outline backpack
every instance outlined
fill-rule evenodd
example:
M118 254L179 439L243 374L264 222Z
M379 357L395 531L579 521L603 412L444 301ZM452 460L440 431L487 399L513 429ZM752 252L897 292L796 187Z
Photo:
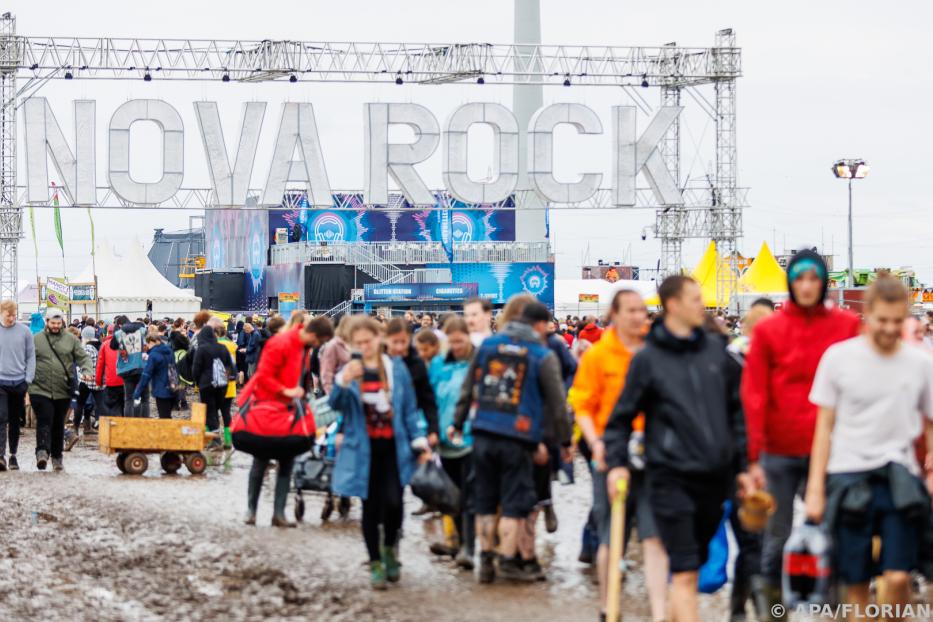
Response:
M223 361L219 358L214 358L212 362L211 387L218 388L226 387L229 381L228 376L227 369Z
M174 366L178 379L183 383L190 386L194 384L193 379L193 354L192 350L186 350L180 349L175 351L175 364Z
M180 378L176 364L170 360L167 364L167 369L168 387L173 392L177 392L182 388Z

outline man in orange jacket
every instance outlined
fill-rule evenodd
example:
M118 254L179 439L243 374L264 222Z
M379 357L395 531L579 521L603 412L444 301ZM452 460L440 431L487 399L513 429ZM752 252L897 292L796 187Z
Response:
M611 512L606 483L607 467L602 437L607 423L623 388L631 359L642 346L647 318L645 303L636 291L622 289L613 298L610 314L611 327L605 330L599 340L582 357L569 395L578 426L592 451L593 481L593 511L598 533L597 569L599 582L601 607L605 611ZM643 489L643 480L636 468L636 475L633 479L632 497L635 502L635 518L644 553L646 578L649 595L653 620L665 620L665 599L668 570L667 556L656 530L650 507Z

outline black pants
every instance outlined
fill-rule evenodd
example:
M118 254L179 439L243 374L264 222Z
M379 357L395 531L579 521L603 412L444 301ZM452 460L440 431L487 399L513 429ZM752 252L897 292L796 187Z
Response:
M13 386L0 385L0 457L5 456L7 438L9 438L10 454L16 455L20 434L20 425L25 412L25 395L28 389L27 383L23 382Z
M187 390L185 386L177 390L176 397L176 406L178 410L184 410L188 408L187 395Z
M294 457L281 458L276 461L278 464L275 489L274 504L274 516L284 519L285 506L290 485ZM248 508L250 513L255 514L258 507L258 503L264 475L270 462L254 457L248 480Z
M396 545L403 518L402 492L396 454L395 439L369 439L371 450L371 458L367 499L363 501L362 530L370 561L377 561L381 559L380 533L379 526L383 526L383 539L382 546L388 548Z
M224 397L221 402L220 409L220 414L225 428L229 428L231 423L231 410L233 398Z
M43 396L31 396L31 400L36 418L36 452L45 451L49 453L52 458L61 459L63 455L63 445L65 421L71 400L67 398L54 400Z
M218 388L208 385L199 388L201 402L205 404L207 409L206 418L206 424L209 430L213 431L219 429L220 425L220 413L225 394L227 389L226 386Z
M106 407L105 409L108 416L116 416L114 417L124 416L124 406L125 402L123 386L108 386L105 390L104 402Z
M761 568L762 544L763 539L762 534L751 533L744 530L738 516L738 511L741 505L739 498L733 498L729 520L738 545L738 552L734 564L734 577L732 587L732 606L736 607L735 612L745 612L745 602L751 595L751 577L760 574Z
M172 419L172 411L175 404L175 398L159 398L155 398L158 415L160 419Z
M474 551L475 533L475 516L472 506L472 497L471 490L474 484L472 457L471 453L458 458L442 458L441 462L444 470L460 490L461 513L454 517L454 521L462 545L471 556Z
M138 408L133 405L134 400L133 396L140 379L141 375L131 375L123 378L124 382L124 416L129 417L134 417L149 418L150 414L149 397L150 399L150 390L148 385L144 387L140 395L141 403Z
M101 391L96 389L92 390L86 384L82 383L79 386L79 393L74 413L74 417L73 424L75 428L79 428L86 413L89 419L92 408L97 411L98 418L103 410L101 406Z

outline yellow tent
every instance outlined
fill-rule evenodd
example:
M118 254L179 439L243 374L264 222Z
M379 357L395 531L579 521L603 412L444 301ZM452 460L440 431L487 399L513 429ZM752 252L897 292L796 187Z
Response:
M759 252L752 263L738 281L738 291L745 293L759 293L764 294L787 293L787 278L785 272L775 259L767 244L763 243Z
M728 306L728 299L720 301L717 296L717 268L722 262L717 250L715 242L711 241L703 256L691 273L692 278L696 280L701 286L705 306L709 308L724 307ZM657 295L656 295L645 301L648 306L657 306L661 303Z

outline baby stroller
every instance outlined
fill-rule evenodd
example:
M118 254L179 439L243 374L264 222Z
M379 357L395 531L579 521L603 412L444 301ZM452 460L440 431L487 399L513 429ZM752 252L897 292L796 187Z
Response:
M335 441L339 423L339 414L328 408L326 400L320 399L312 406L318 429L325 429L325 433L317 439L311 451L296 457L293 473L293 483L295 495L295 518L300 523L303 519L306 508L302 493L306 491L326 494L326 499L321 512L322 521L328 521L336 506L331 487L336 451ZM341 518L347 518L350 508L350 498L339 498L339 513Z

